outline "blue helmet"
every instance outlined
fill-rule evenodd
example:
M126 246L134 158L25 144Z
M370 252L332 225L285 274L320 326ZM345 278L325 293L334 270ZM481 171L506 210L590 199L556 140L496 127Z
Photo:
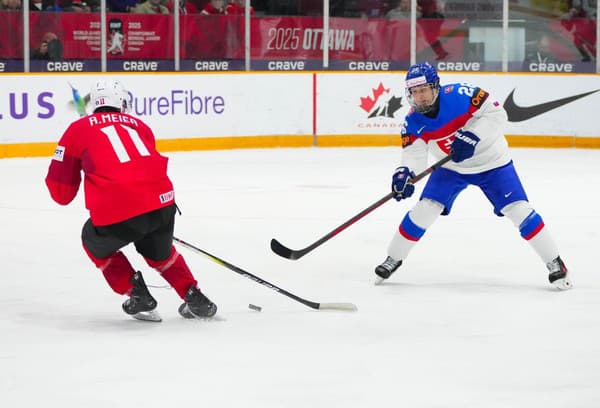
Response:
M410 67L406 75L405 82L405 87L407 99L409 103L417 112L426 113L432 110L439 94L440 86L440 82L438 74L434 66L432 66L428 61L423 63L415 64ZM427 85L433 90L433 98L430 103L423 105L415 105L412 94L412 88Z

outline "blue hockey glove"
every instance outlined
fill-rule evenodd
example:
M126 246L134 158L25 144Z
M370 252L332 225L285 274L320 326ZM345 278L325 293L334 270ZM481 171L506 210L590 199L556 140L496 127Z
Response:
M476 146L480 140L475 134L469 131L464 131L459 129L456 133L455 138L451 146L451 152L453 161L458 163L472 157Z
M413 184L408 181L416 175L410 171L408 167L403 166L397 168L393 174L392 183L392 191L397 194L393 197L398 201L410 197L414 192L415 188Z

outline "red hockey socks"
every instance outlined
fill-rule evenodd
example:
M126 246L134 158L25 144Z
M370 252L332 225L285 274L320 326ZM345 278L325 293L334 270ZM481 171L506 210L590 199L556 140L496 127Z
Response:
M181 299L185 299L186 292L192 285L196 286L197 282L194 278L190 270L182 256L177 252L174 246L173 246L169 257L163 261L156 261L146 258L144 258L150 267L151 267L158 271L162 276L177 292Z
M87 248L84 246L85 251L89 257L102 272L109 286L117 293L122 295L129 294L133 286L130 281L131 278L135 272L133 268L125 256L121 251L118 251L109 257L102 259L97 258L89 252Z

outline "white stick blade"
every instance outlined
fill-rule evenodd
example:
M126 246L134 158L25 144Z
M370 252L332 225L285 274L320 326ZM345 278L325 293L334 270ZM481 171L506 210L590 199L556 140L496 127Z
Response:
M320 303L319 306L319 310L331 310L352 311L357 311L358 309L356 305L352 303Z

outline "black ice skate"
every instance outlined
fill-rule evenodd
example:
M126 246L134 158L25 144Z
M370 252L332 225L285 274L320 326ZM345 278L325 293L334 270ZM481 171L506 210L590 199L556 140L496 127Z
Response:
M392 273L396 271L402 264L402 260L397 261L392 258L388 256L384 262L375 268L375 272L378 277L375 283L377 285L381 283L390 277Z
M550 262L546 265L549 271L549 279L550 283L556 287L561 290L567 290L572 287L572 283L568 276L568 271L560 256Z
M157 302L150 293L143 279L141 272L137 271L131 278L130 280L133 286L131 291L130 298L125 301L122 306L124 312L139 320L151 321L158 322L162 321L161 317L155 310L157 306Z
M218 307L206 297L199 289L194 286L191 286L186 293L185 302L178 309L179 314L183 317L188 319L195 318L209 318L215 315Z

